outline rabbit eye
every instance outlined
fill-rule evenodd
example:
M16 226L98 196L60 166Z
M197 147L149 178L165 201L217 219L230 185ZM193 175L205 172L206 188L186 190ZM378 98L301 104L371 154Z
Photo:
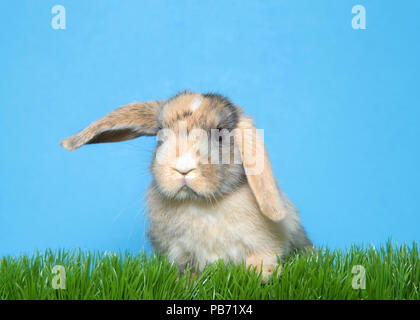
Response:
M217 141L219 142L219 146L222 146L223 141L227 134L226 129L222 128L214 128L216 129L211 129L211 135L212 139L215 139L212 141Z
M215 136L219 141L220 142L222 141L223 135L222 129L218 128L216 128L215 130L214 128Z
M225 139L227 143L229 140L229 136L230 138L229 134L230 134L228 130L226 129L219 129L219 145L220 143L220 146Z

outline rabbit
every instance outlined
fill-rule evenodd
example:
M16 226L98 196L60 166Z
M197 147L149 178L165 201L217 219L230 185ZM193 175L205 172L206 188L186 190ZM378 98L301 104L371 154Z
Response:
M170 261L178 265L181 272L188 266L201 268L219 259L239 264L244 262L248 266L254 267L262 274L262 281L266 282L285 257L297 250L313 247L300 221L297 210L281 190L275 179L261 133L254 126L253 119L246 115L241 108L222 95L211 93L204 94L188 91L182 91L169 99L130 103L115 110L96 121L80 132L61 141L61 146L68 150L74 150L86 144L123 141L141 136L157 136L158 141L150 168L153 179L147 191L147 212L149 223L148 237L154 250L167 256ZM229 161L219 161L222 154L228 155ZM254 155L253 161L248 161L247 154Z

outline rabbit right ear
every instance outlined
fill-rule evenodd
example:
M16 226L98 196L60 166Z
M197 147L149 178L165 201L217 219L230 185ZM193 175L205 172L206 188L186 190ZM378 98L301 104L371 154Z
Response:
M63 139L60 143L62 147L68 150L74 150L86 144L109 142L118 142L136 138L140 136L151 136L156 135L159 129L158 120L158 116L164 103L163 101L150 101L146 102L136 102L125 105L111 112L94 122L82 131L71 137Z
M235 137L242 160L243 167L250 187L254 195L260 209L263 214L274 221L281 221L287 214L286 204L283 199L281 191L276 183L272 170L271 164L269 160L267 151L262 138L258 131L255 127L251 118L242 115L239 119Z

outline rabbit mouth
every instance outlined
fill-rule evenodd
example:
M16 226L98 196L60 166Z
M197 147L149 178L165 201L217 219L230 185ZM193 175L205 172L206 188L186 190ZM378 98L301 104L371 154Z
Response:
M188 184L184 184L178 191L179 192L188 192L196 195L199 196L197 192L192 189Z
M187 184L183 184L178 190L174 196L176 198L180 198L184 199L187 198L191 198L196 199L201 198L203 197L189 186Z

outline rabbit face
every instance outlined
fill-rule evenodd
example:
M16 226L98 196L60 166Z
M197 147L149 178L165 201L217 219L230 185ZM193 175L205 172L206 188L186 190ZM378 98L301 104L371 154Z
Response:
M246 180L245 173L240 162L234 163L236 150L232 133L237 124L238 118L237 108L221 96L215 95L205 95L189 93L183 93L172 98L163 106L158 120L160 129L157 135L158 144L156 148L151 168L152 173L157 183L158 188L166 197L179 200L192 199L212 200L232 190Z

